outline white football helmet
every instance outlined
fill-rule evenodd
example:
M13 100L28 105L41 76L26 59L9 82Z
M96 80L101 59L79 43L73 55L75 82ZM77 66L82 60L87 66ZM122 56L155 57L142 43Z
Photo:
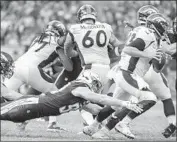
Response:
M90 71L83 71L79 77L78 76L78 80L80 80L87 83L89 85L90 89L96 93L99 93L100 92L102 88L102 84L98 75Z

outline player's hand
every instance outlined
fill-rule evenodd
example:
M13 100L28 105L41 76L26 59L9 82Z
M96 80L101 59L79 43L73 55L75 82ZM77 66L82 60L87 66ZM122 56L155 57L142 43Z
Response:
M136 104L132 103L128 101L124 101L124 107L128 108L128 109L132 110L137 113L141 113L143 110L141 107Z
M160 63L162 56L163 52L162 51L159 47L158 49L152 49L152 50L147 52L147 57L151 59L155 59L159 61Z

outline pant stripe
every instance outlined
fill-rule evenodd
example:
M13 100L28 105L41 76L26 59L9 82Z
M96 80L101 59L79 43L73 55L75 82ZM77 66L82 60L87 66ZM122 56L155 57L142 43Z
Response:
M131 74L126 71L122 70L122 74L126 82L132 86L138 89L139 89L139 88L138 84L136 80L132 78Z

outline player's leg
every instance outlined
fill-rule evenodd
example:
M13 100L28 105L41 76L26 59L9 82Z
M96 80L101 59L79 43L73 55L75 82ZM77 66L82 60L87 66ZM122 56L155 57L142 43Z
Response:
M61 106L62 105L58 103L57 104L55 100L59 99L57 95L49 95L51 94L44 96L26 96L22 97L19 99L12 102L2 104L1 107L1 115L0 119L19 123L21 122L25 122L27 120L33 119L46 116L54 116L59 115L61 114L59 110L59 109ZM50 105L51 104L53 105Z
M63 86L67 84L70 80L71 79L67 76L69 76L69 72L64 69L63 69L56 79L54 84L55 84L58 89L62 88ZM66 130L63 128L59 127L57 121L57 117L55 116L49 116L49 123L47 127L47 131L50 131L55 132L59 130Z
M69 82L70 82L76 79L80 73L82 69L81 67L81 63L78 57L73 57L75 58L72 58L73 65L74 67L72 71L68 71L64 69L61 72L58 76L56 80L55 79L55 84L58 89L62 88L65 85ZM66 129L57 126L57 124L56 117L54 116L50 116L49 119L48 129L46 130L50 131L61 130L61 129L65 130Z
M107 74L110 69L109 65L91 64L93 65L88 64L90 65L86 65L81 73L82 75L82 72L86 71L84 70L89 70L95 73L99 76L102 83L103 87L106 85L106 87L102 89L104 90L104 93L109 90L106 89L110 86L107 87L106 83L108 82L108 80L107 76L104 75L108 75ZM84 111L80 111L83 112L80 114L84 116L83 117L84 121L88 124L87 125L90 123L93 123L94 118L89 116L91 116L91 114L89 113Z
M116 77L116 82L118 86L119 87L120 87L125 91L128 93L133 95L140 99L138 104L141 105L144 111L141 113L133 113L132 111L128 113L128 115L125 118L127 126L133 119L149 109L156 103L156 98L154 94L147 89L146 90L147 85L142 79L136 76L134 76L129 73L125 71L122 71L118 73ZM101 137L102 136L108 132L112 126L108 127L112 124L108 121L108 124L110 125L107 125L100 130L101 132L96 133L92 136L95 138ZM129 135L130 134L129 132L125 132L125 135L127 135L133 138L134 138L134 136L133 134ZM127 113L122 113L123 115ZM115 125L116 124L112 125L115 126ZM122 110L125 111L127 110ZM128 110L126 111L128 112Z
M169 125L164 131L163 134L165 137L169 137L173 134L176 129L176 117L174 105L171 97L171 93L169 88L167 79L166 78L163 73L156 73L152 67L145 77L149 77L145 80L148 82L150 88L158 98L162 101L163 105L163 107L164 113L168 121Z
M122 108L113 108L110 106L105 106L98 114L92 124L86 127L84 127L83 132L86 134L91 136L92 135L99 130L99 128L100 124L114 112L116 112L114 111ZM124 91L119 87L115 87L117 88L114 90L115 86L115 83L111 85L108 95L112 94L112 93L109 92L113 92L113 98L114 96L117 99L119 97L124 100L127 100L127 96L129 98L129 94L128 96L123 95ZM120 97L121 95L122 97L122 98Z

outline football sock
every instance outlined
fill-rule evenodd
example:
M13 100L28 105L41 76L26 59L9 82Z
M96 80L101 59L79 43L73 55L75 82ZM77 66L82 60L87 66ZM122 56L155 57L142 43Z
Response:
M172 99L170 98L171 99L167 99L162 101L164 109L164 113L168 120L169 124L171 123L175 125L176 125L176 118L174 105Z
M130 111L128 114L129 118L133 119L140 115L148 110L153 106L157 103L156 102L151 100L144 100L138 103L138 105L142 107L143 111L141 113L137 113L133 111Z
M122 108L121 112L120 110L118 110L114 113L112 115L108 121L106 125L106 127L110 130L112 130L118 122L122 120L130 111L130 110L126 108Z
M111 115L115 110L110 107L112 106L107 106L103 108L98 114L96 118L97 121L100 122L104 121L107 117Z

